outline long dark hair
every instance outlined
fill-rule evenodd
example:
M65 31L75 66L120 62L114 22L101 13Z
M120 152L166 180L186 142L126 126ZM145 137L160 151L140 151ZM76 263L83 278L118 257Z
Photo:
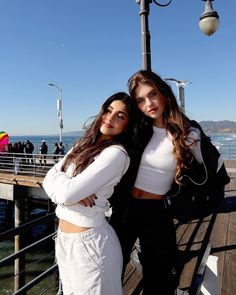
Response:
M86 129L85 133L82 138L77 141L74 145L71 153L67 155L67 156L62 167L62 171L66 171L70 164L75 163L74 176L76 175L86 168L89 164L93 162L95 156L99 154L103 149L113 144L119 144L123 145L127 152L127 153L131 153L134 148L136 135L138 128L137 129L136 119L138 111L136 106L133 101L127 93L123 92L118 92L109 97L103 104L98 115L97 115L93 121ZM102 118L104 114L107 110L111 103L116 100L122 101L126 106L129 118L128 124L125 130L121 133L108 140L99 140L101 136L100 127L102 122Z
M165 110L163 114L163 120L164 128L169 131L172 136L172 141L174 148L173 154L177 161L176 174L175 179L177 183L181 183L181 174L184 168L188 168L189 164L193 161L193 156L186 144L188 137L190 125L190 120L186 115L182 113L180 109L175 96L171 88L160 76L155 73L151 71L144 70L140 70L130 77L128 81L128 85L129 91L131 97L135 102L135 92L137 88L140 84L144 84L156 87L161 94L165 100ZM146 119L150 122L150 118Z

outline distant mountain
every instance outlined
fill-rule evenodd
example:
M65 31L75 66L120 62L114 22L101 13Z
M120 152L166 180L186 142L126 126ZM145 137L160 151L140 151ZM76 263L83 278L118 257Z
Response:
M217 133L222 134L236 134L236 122L227 120L223 120L225 121L200 121L199 123L203 129L207 134L213 134Z

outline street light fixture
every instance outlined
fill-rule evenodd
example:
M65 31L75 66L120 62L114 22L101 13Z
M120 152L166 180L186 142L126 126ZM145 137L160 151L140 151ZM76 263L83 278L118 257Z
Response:
M62 142L62 131L63 127L62 112L62 87L60 87L53 83L48 83L48 85L53 87L57 88L57 89L59 92L59 96L57 100L57 113L59 126L60 130L59 137L60 142Z
M172 0L167 0L167 3L163 4L157 2L157 0L136 0L136 3L140 5L141 30L141 35L142 57L142 68L145 70L151 70L151 52L150 39L151 39L149 30L148 17L150 9L150 3L154 3L160 7L165 7L169 6ZM216 11L213 11L212 3L211 2L215 0L201 0L206 2L205 6L205 10L200 18L199 25L202 32L210 36L212 34L217 30L219 23L219 17Z
M219 25L219 16L217 12L213 10L213 7L211 1L215 1L213 0L202 0L206 2L205 5L205 9L199 21L199 26L202 32L209 36L216 32L217 29Z
M174 82L176 85L178 89L178 98L180 103L180 107L181 111L185 114L185 98L184 87L188 84L192 82L184 80L181 81L174 78L166 78L165 80L167 81Z

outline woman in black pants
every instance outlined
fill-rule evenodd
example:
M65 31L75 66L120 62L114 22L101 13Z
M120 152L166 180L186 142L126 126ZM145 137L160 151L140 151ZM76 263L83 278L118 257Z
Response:
M174 295L178 284L176 272L177 251L176 236L173 219L166 207L166 195L174 182L178 188L185 184L186 178L191 179L185 176L196 167L193 163L207 167L201 150L201 129L191 125L192 121L181 112L171 88L161 77L150 71L141 70L133 75L128 82L130 95L144 116L140 128L140 143L137 147L136 153L133 157L128 171L116 189L111 199L112 211L110 222L116 231L121 243L125 265L128 263L132 249L137 238L139 239L141 252L141 261L143 273L143 295ZM223 160L218 154L210 164L211 173L204 175L203 182L207 182L211 174L215 176L223 165Z

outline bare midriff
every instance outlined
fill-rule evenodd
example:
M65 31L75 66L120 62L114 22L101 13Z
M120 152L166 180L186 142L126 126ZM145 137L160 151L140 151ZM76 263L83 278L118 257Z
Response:
M61 231L67 233L78 233L86 231L90 229L92 227L84 227L78 226L67 221L62 219L59 219L59 224L58 226Z
M162 200L164 196L156 194L144 191L138 188L133 188L132 192L132 196L135 198L140 199L149 199Z

